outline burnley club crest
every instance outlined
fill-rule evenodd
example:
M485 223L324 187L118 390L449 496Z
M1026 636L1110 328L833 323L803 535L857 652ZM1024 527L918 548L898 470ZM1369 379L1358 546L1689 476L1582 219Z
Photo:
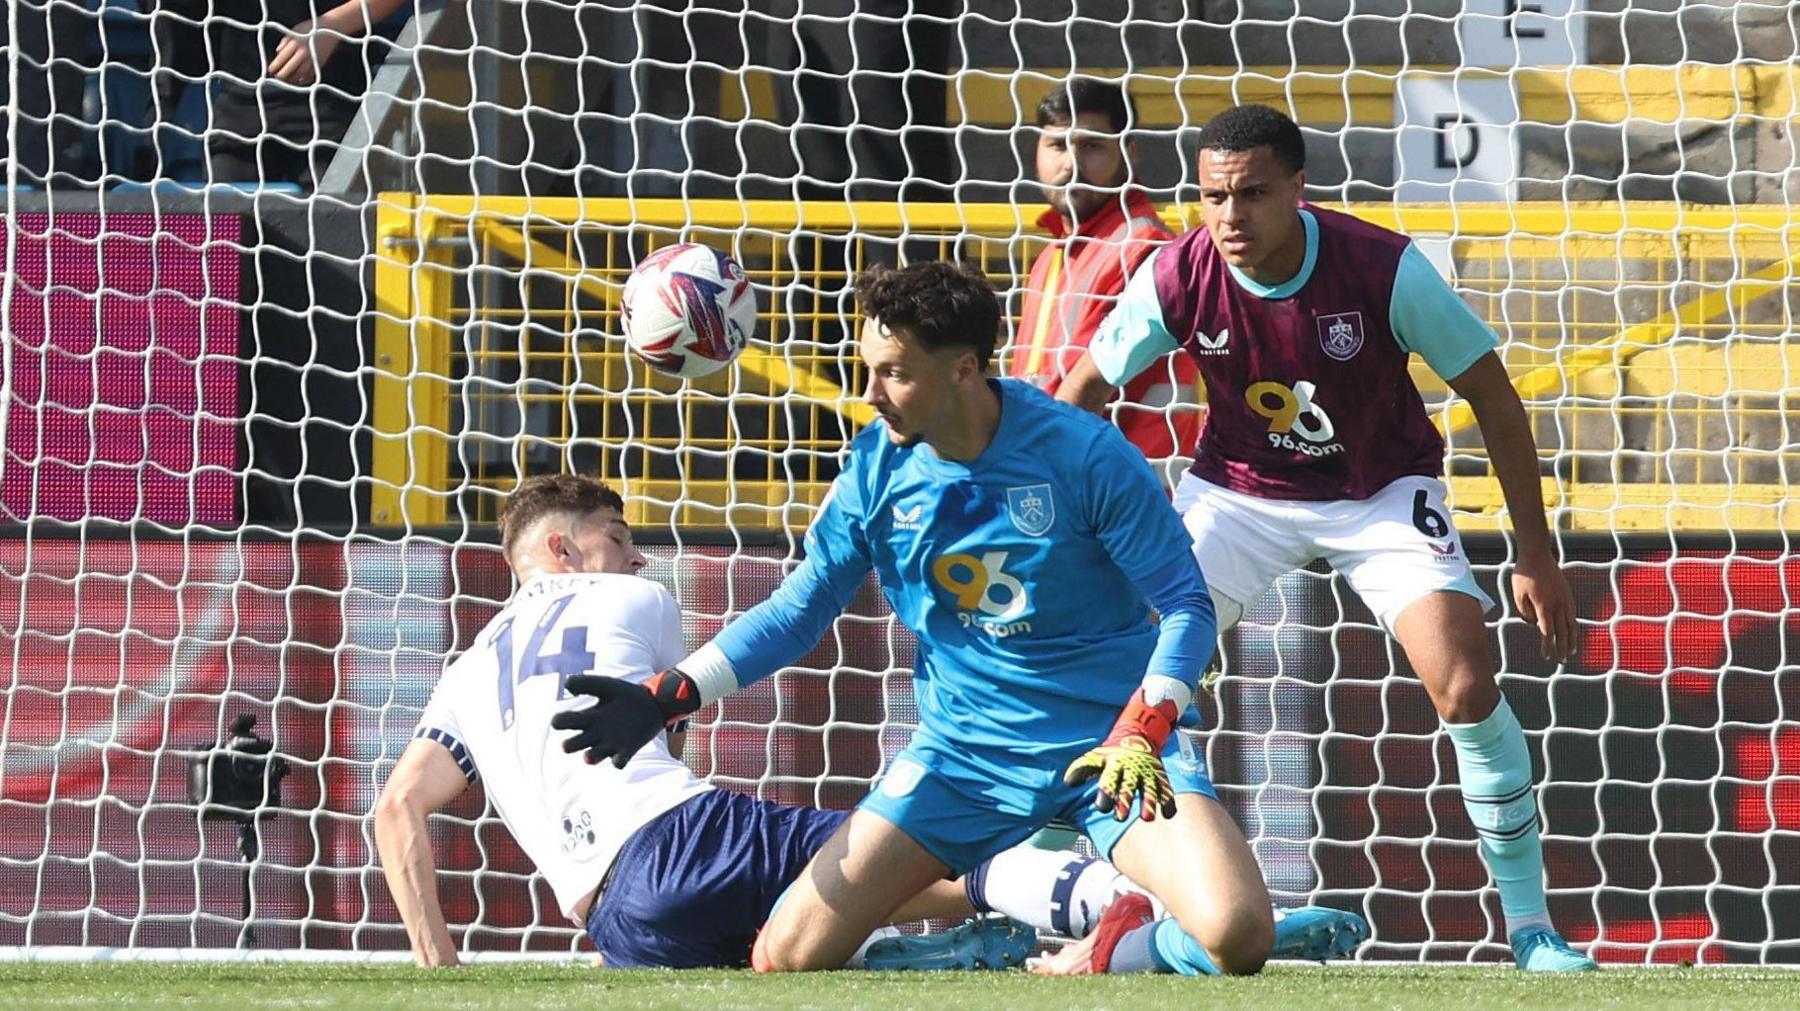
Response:
M1358 353L1364 345L1364 330L1362 316L1359 310L1316 317L1321 346L1326 354L1339 361L1347 361Z
M1045 484L1008 488L1007 503L1009 516L1014 526L1027 536L1041 536L1049 530L1054 520L1054 505L1050 485Z

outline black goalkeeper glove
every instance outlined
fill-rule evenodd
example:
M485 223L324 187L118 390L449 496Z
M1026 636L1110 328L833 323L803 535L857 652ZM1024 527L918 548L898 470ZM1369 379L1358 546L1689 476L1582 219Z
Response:
M622 768L649 741L700 708L700 692L692 680L679 669L669 669L640 684L613 677L594 675L574 675L564 683L569 692L594 697L597 703L589 707L557 712L550 722L554 729L577 731L562 742L565 753L585 752L589 765L610 758L616 768Z

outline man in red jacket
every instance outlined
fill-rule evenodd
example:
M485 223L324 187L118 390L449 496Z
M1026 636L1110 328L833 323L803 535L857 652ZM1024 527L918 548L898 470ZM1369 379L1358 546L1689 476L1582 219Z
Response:
M1131 187L1130 159L1136 148L1126 137L1135 112L1121 82L1078 77L1055 87L1038 106L1037 178L1049 208L1037 222L1057 240L1037 257L1025 290L1019 328L1007 371L1013 376L1030 381L1052 395L1082 355L1098 325L1111 310L1130 275L1156 247L1173 238L1142 191ZM1195 405L1196 371L1190 358L1170 354L1129 383L1113 405L1113 418L1128 439L1153 461L1192 452L1200 415Z

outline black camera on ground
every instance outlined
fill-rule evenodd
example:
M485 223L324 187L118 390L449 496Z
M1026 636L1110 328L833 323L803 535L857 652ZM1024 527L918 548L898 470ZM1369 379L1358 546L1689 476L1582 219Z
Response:
M203 819L233 821L239 825L239 853L243 860L242 920L239 946L247 946L255 942L253 895L251 887L252 868L260 853L259 821L273 819L281 802L281 782L292 770L284 757L272 755L273 743L255 733L256 716L245 713L233 719L230 738L220 747L204 743L196 746L187 766L187 793L189 802L200 808Z
M271 755L273 743L255 733L256 716L242 713L232 722L230 739L221 746L202 744L193 749L198 753L188 764L188 801L201 807L203 817L210 819L228 819L243 823L273 817L272 808L281 806L281 782L291 771L285 758Z

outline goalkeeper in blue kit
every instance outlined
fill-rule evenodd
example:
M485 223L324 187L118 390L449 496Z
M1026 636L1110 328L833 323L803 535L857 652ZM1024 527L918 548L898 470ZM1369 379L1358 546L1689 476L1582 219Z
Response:
M897 907L933 883L964 874L1057 818L1084 830L1100 853L1167 907L1170 919L1142 916L1110 916L1065 972L1149 970L1239 974L1260 970L1277 941L1268 893L1248 844L1213 792L1201 754L1173 730L1216 643L1212 603L1183 526L1145 460L1114 427L1018 382L986 378L1001 314L993 289L973 267L924 263L860 277L860 354L869 376L865 397L881 417L859 434L805 541L806 558L772 595L679 664L641 686L592 677L570 680L569 689L597 696L597 705L557 715L567 749L622 763L667 725L791 663L814 646L873 569L893 611L918 637L915 691L921 725L879 783L788 889L758 939L752 964L763 971L837 968ZM1324 930L1282 953L1324 958L1359 930L1327 919Z

